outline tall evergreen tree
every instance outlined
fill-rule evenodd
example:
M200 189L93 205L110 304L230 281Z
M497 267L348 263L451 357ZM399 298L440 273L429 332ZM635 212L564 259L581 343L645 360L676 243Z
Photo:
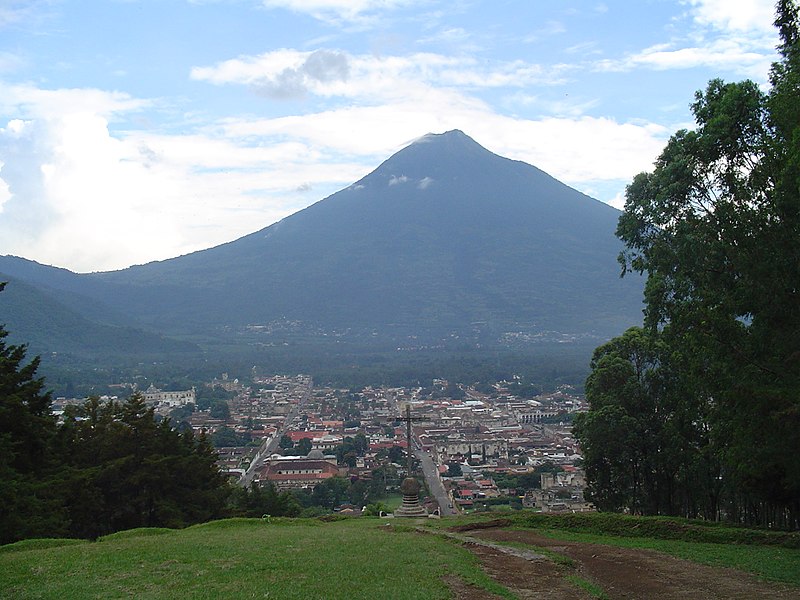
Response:
M70 411L65 415L64 430L69 432L65 444L70 448L68 464L82 485L72 489L79 493L67 499L72 534L82 537L93 537L118 530L144 526L179 527L221 516L229 491L224 478L216 466L216 454L206 436L195 437L191 431L181 432L172 429L169 420L156 422L152 408L148 408L140 395L134 395L124 403L102 402L92 397L81 407ZM91 500L92 508L87 511L86 500Z
M0 507L0 543L5 543L47 531L61 532L58 504L49 488L42 480L52 467L53 458L49 450L57 425L51 413L51 395L44 390L44 380L36 376L39 365L38 356L26 364L26 346L6 344L7 332L0 324ZM0 282L0 292L6 286Z

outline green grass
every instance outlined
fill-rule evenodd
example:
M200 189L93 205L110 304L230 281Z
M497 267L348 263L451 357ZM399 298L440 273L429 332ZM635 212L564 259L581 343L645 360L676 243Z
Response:
M564 578L577 587L585 591L598 600L608 600L608 597L601 587L577 575L568 575Z
M451 598L451 593L443 578L452 576L507 599L515 596L487 576L479 567L476 557L458 543L435 535L420 535L414 528L416 520L333 517L326 519L232 519L213 522L181 530L139 529L109 535L93 543L80 540L28 540L0 547L0 599L52 598L64 600L75 598L223 598L342 599L373 598L405 600ZM800 550L794 547L794 535L676 520L636 518L613 515L548 516L524 511L513 517L506 513L487 513L424 522L431 530L501 518L498 524L506 528L532 528L557 539L652 549L705 564L733 567L755 573L765 579L800 586ZM564 577L597 598L604 598L604 592L571 570ZM572 559L534 547L564 568L574 566ZM727 543L695 540L720 539Z
M36 539L23 540L15 543L0 546L0 554L58 547L75 545L89 543L88 541L79 539L42 538Z
M383 503L387 506L389 512L393 511L400 507L403 498L402 494L391 494L377 500Z
M329 521L276 519L269 520L234 519L209 523L179 531L137 530L108 536L95 543L81 543L44 547L32 541L21 543L14 552L0 552L0 598L57 598L61 600L76 598L220 598L343 599L366 598L407 599L443 599L452 596L442 577L455 576L505 598L515 597L478 568L476 557L459 545L436 536L422 535L405 526L397 529L388 521L364 518Z

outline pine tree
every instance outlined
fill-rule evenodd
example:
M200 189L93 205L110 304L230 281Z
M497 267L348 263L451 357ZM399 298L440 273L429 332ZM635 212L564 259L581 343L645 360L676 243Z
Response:
M43 485L42 478L52 467L51 443L55 435L56 425L52 415L50 394L44 391L44 380L36 376L40 358L35 358L26 364L26 345L9 345L5 341L9 333L0 324L0 507L0 544L39 534L46 530L59 530L60 517L47 486ZM0 292L5 287L6 283L0 283Z

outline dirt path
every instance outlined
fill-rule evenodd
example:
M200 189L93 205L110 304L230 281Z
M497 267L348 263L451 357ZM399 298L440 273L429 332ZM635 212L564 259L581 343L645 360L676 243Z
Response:
M592 598L567 580L570 570L539 553L519 548L513 548L482 539L463 533L438 531L435 535L442 535L458 540L477 556L484 571L491 577L522 599L573 600L583 600ZM456 577L446 580L457 600L495 600L498 596L490 594L483 590L466 584ZM418 531L426 534L431 532L419 527Z
M482 540L523 543L546 549L567 556L575 562L574 567L562 566L548 560L530 560L502 553L492 548L466 543L468 547L477 555L487 573L522 598L573 599L592 598L589 594L580 589L567 579L571 576L594 583L601 588L609 599L641 599L645 600L702 599L800 599L800 589L763 582L752 575L732 569L707 566L676 558L651 550L621 548L596 544L555 540L538 534L534 531L515 531L499 529L486 529L481 531L461 532Z

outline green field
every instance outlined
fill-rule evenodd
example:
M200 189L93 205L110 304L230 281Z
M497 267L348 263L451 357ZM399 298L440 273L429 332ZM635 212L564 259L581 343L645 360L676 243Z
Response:
M458 545L436 536L417 534L412 528L388 526L374 517L326 522L318 520L263 520L239 519L220 521L181 530L135 530L90 542L25 541L0 548L0 597L7 598L197 598L351 599L356 598L415 599L439 599L451 597L444 576L455 576L502 595L511 596L480 571L472 554Z
M425 535L414 530L415 521L360 518L336 519L227 519L181 530L141 529L117 533L94 542L71 540L29 540L0 547L0 598L210 598L352 599L356 598L417 599L454 597L446 582L455 578L505 598L515 597L483 573L473 555L458 543L437 535ZM800 549L794 547L796 534L784 535L682 522L601 515L562 520L524 513L510 519L508 513L422 521L434 533L439 528L502 517L506 528L534 528L555 537L655 549L696 561L740 568L769 579L800 586ZM727 538L725 543L679 539L681 527L690 538L703 535Z

